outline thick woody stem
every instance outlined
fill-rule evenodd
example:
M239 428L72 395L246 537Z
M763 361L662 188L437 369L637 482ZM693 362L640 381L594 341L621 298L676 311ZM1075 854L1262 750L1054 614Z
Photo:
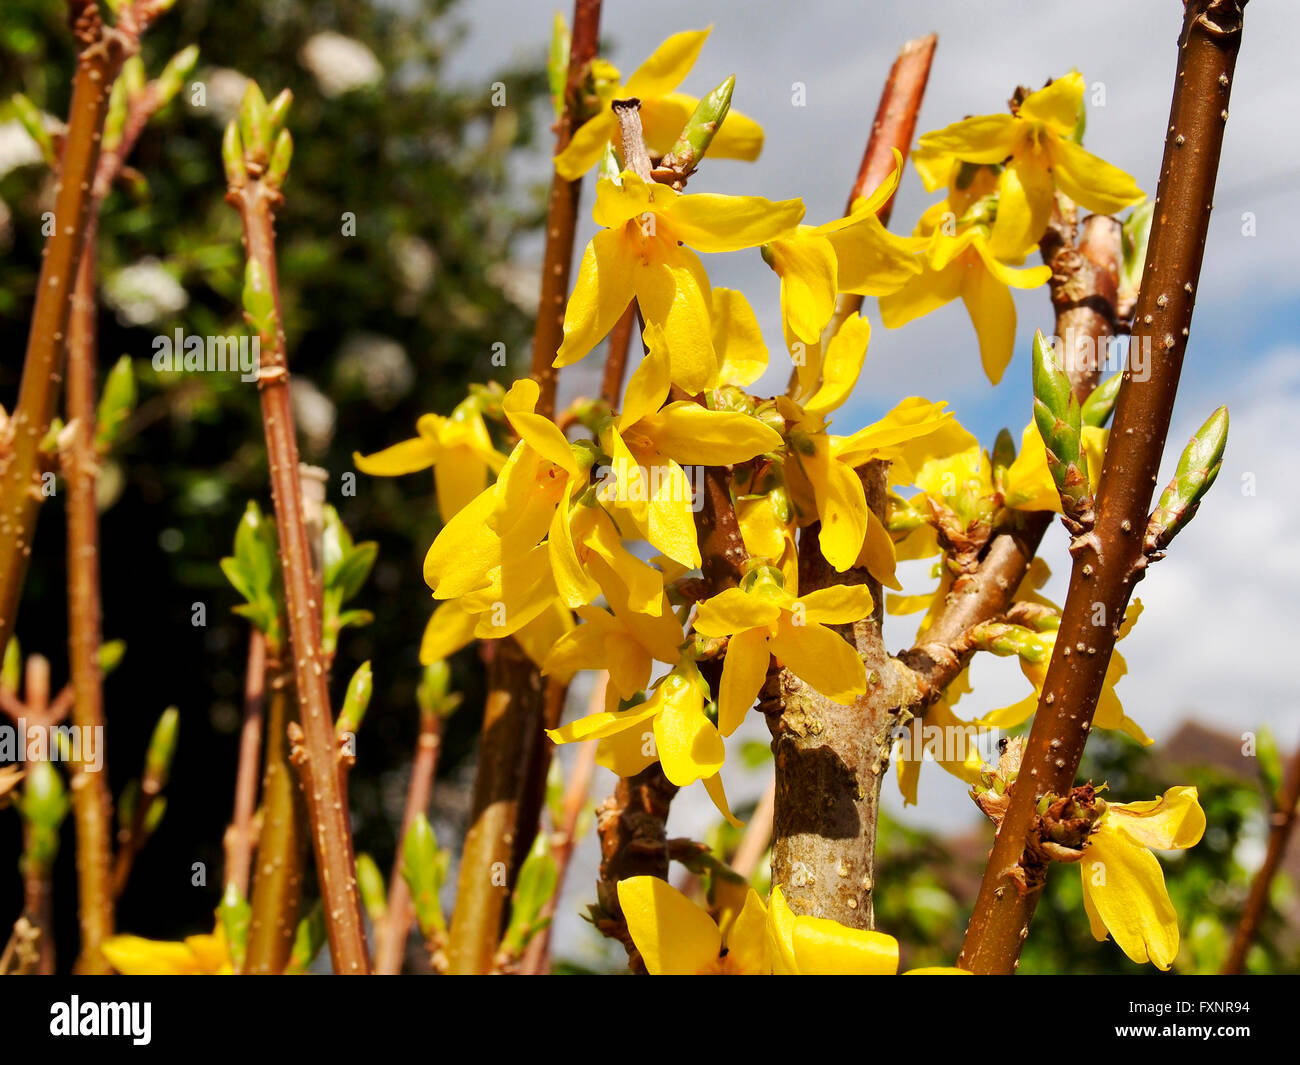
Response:
M247 898L254 842L254 820L256 809L264 720L266 677L266 641L263 633L254 627L250 632L246 670L244 700L232 821L225 834L225 884L236 888L241 897Z
M1298 748L1288 767L1286 777L1272 813L1270 832L1264 861L1256 873L1226 961L1221 971L1226 975L1235 975L1242 971L1248 951L1257 934L1261 921L1268 910L1272 884L1280 866L1297 819L1297 807L1300 803L1300 748Z
M241 188L232 188L228 197L240 212L248 257L259 264L269 284L275 307L274 335L261 337L262 362L258 380L277 528L300 722L304 738L302 753L311 787L304 789L332 958L336 974L367 974L369 967L350 827L337 769L339 756L328 690L328 667L321 650L321 618L318 586L304 514L297 445L289 391L289 374L277 277L273 215L281 196L261 178L252 178Z
M379 976L400 974L404 950L413 916L411 894L402 873L404 841L416 817L427 811L432 793L442 741L443 718L436 713L422 710L418 736L392 870L390 874L386 916L377 936L375 956L375 971Z
M516 640L507 638L490 643L489 690L484 712L470 826L465 838L447 953L451 975L485 974L492 971L508 902L520 802L523 795L533 747L543 739L541 731L546 685Z
M898 712L911 695L910 677L887 655L882 636L883 602L879 583L863 568L852 568L842 575L834 572L822 555L818 542L819 524L814 523L800 532L799 587L801 594L838 583L868 586L874 602L872 616L838 630L856 649L867 671L868 690L847 708L824 697L785 669L772 672L760 700L772 732L775 772L772 855L772 876L795 913L833 919L852 928L873 928L874 859L880 788ZM905 43L889 73L848 203L879 185L894 167L894 151L908 152L937 42L934 35ZM861 472L868 505L881 520L885 515L887 466L873 461ZM841 295L827 336L862 306L862 296ZM887 223L893 199L881 207L880 220Z
M851 928L873 928L874 859L880 789L900 709L911 697L910 677L885 651L880 629L884 606L879 584L864 567L836 573L825 559L818 542L818 523L803 529L799 546L799 589L802 594L834 584L867 585L875 602L870 617L836 629L857 651L864 664L868 682L866 692L847 707L831 701L782 668L777 675L777 712L768 714L776 772L772 875L795 913L833 919ZM885 464L873 461L862 473L869 508L882 514L885 503Z
M1017 780L989 860L958 964L978 973L1011 973L1015 968L1040 891L1019 892L1029 831L1041 795L1064 795L1072 788L1125 608L1146 563L1142 540L1182 366L1201 266L1245 6L1240 0L1189 0L1179 44L1178 67L1143 281L1136 309L1129 363L1117 402L1112 433L1098 493L1096 528L1074 546L1075 560L1058 636ZM1131 372L1140 357L1150 371L1144 380Z
M43 500L39 446L47 433L56 408L77 267L85 241L102 132L111 85L124 57L124 36L103 26L95 0L74 0L69 6L76 41L80 49L74 81L67 134L60 163L54 212L54 228L44 250L18 399L0 450L0 650L12 634L40 506Z
M532 347L530 376L539 383L540 391L536 412L549 417L554 412L557 371L552 365L562 341L564 316L572 264L581 181L568 182L555 172L549 193L540 300ZM556 127L555 155L564 151L582 119L579 96L597 46L602 0L575 0L564 108Z

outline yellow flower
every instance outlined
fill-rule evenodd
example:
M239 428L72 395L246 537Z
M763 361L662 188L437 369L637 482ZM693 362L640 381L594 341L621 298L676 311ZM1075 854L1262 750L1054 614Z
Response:
M710 284L700 261L690 248L705 252L728 252L764 245L794 229L804 214L800 200L770 201L763 198L679 193L665 184L647 183L628 170L619 180L599 180L593 218L602 228L586 247L566 312L563 341L553 365L560 368L580 360L605 336L635 297L646 321L662 327L671 359L671 380L692 395L714 385L720 367L712 340Z
M611 769L623 776L633 775L659 759L666 777L681 788L700 780L716 778L724 760L724 745L717 726L706 715L707 686L692 660L685 658L658 682L644 702L622 709L598 711L547 733L556 744L595 739L606 740L623 734L624 744L604 748ZM648 722L653 734L653 746L644 727Z
M643 130L650 151L660 156L670 149L698 103L697 98L673 91L691 70L712 28L678 33L665 40L623 84L617 69L607 62L597 60L599 112L575 131L567 148L553 161L557 172L567 181L576 181L601 159L606 143L619 137L619 126L609 106L613 100L634 97L640 99ZM757 159L763 144L763 130L753 119L731 110L710 144L710 157L749 160Z
M940 220L950 209L945 200L927 212L921 228L937 222L928 236L913 237L913 246L920 254L922 271L899 290L880 297L881 318L888 328L897 328L960 297L974 325L979 342L982 364L990 381L997 385L1013 355L1017 315L1009 287L1032 289L1046 282L1052 273L1047 265L1018 270L1010 267L993 252L986 225L975 224L963 229Z
M838 291L877 296L896 290L920 270L906 240L887 232L876 214L897 188L903 156L895 150L896 167L884 183L872 193L855 201L847 216L819 226L800 225L792 236L772 241L768 246L769 261L781 280L781 307L788 345L795 351L796 342L806 346L816 345L833 314Z
M1135 964L1149 961L1164 971L1170 968L1178 953L1179 940L1178 920L1167 891L1160 864L1150 849L1188 849L1200 841L1207 823L1195 787L1185 786L1168 789L1161 798L1133 803L1110 803L1086 845L1080 867L1085 907L1093 936L1103 942L1109 934Z
M618 882L619 901L632 938L650 975L894 975L898 968L898 943L893 937L878 932L852 929L830 920L792 914L778 887L766 907L753 889L749 889L743 906L724 934L708 913L662 879L643 875Z
M1026 97L1015 114L977 115L920 137L919 145L928 165L921 169L923 180L934 183L943 172L943 159L979 164L1005 164L997 183L998 196L997 215L991 238L991 254L1002 259L1018 259L1041 238L1049 220L1056 188L1085 209L1101 215L1114 214L1145 196L1128 174L1083 149L1074 137L1081 117L1085 82L1077 70Z
M611 479L597 494L600 501L626 511L648 542L673 560L692 568L700 564L691 487L680 464L728 466L781 447L782 438L774 429L741 412L712 410L691 400L664 404L671 387L669 357L664 333L657 324L647 323L646 334L648 353L628 382L621 413L600 431L601 445L612 460Z
M400 476L433 467L439 511L444 521L448 521L487 486L489 471L499 471L507 458L493 447L483 420L480 400L471 396L457 406L449 418L427 413L417 420L417 436L369 456L354 452L353 457L357 470L373 476Z
M854 648L826 625L847 624L869 616L873 599L865 586L831 586L797 598L784 588L784 576L771 567L761 565L748 574L739 587L726 590L699 604L694 628L704 636L729 637L719 689L718 725L723 735L730 735L741 723L762 688L771 654L802 680L834 702L848 704L865 691L867 673Z
M1033 634L1025 633L1025 638L1038 643L1039 651L1030 658L1022 654L1019 660L1022 671L1033 686L1033 691L1019 702L991 712L980 719L979 724L1004 729L1013 728L1025 722L1036 712L1054 649L1057 632L1050 630ZM1137 742L1145 746L1154 743L1136 722L1127 716L1114 688L1127 672L1126 660L1116 649L1112 653L1093 721L1094 727L1124 732ZM1124 620L1119 627L1117 641L1128 636L1144 608L1140 599L1134 599L1129 606Z
M594 606L581 606L576 613L586 622L566 634L553 645L545 659L543 673L569 677L580 670L607 670L610 681L606 701L616 707L619 699L630 700L647 686L655 659L670 665L677 660L683 636L682 629L670 609L664 609L658 617L635 613L608 612Z
M504 463L494 485L484 490L447 522L430 547L424 563L424 577L438 599L449 599L492 588L514 599L521 595L537 595L541 573L551 574L549 565L537 565L535 550L553 524L558 511L567 522L568 502L579 480L586 480L564 435L552 422L534 412L539 390L534 380L517 380L503 401L503 409L521 440Z
M119 973L125 975L230 975L234 970L223 930L219 929L213 934L188 936L181 942L157 941L131 935L115 935L102 944L103 955Z

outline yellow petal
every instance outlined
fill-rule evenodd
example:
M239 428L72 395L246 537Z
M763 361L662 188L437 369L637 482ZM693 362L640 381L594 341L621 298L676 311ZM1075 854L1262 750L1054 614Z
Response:
M570 501L573 490L573 483L571 479L566 485L560 503L555 510L548 534L548 551L550 564L559 596L566 605L573 608L579 607L591 602L600 594L601 589L579 559L570 528Z
M737 587L724 590L699 604L695 622L696 630L706 636L719 637L741 632L753 628L765 627L777 621L781 614L780 606L768 599L744 592Z
M806 413L812 415L824 415L840 407L850 396L856 384L864 362L870 337L870 322L854 313L844 320L827 346L821 370L821 384L816 393L803 405Z
M465 611L459 600L451 600L439 605L430 618L424 631L419 652L421 664L428 665L449 657L472 641L477 618Z
M789 907L778 885L773 885L767 908L767 929L768 957L775 975L798 975L799 971L796 962L793 946L795 916Z
M1076 70L1060 78L1055 79L1046 87L1028 95L1022 102L1019 109L1019 115L1022 120L1043 123L1060 136L1070 136L1076 128L1085 88L1083 76Z
M564 324L564 337L554 363L556 367L567 366L584 357L612 328L635 295L633 281L634 263L627 248L623 229L599 231L588 244L581 261L576 281L566 309Z
M605 109L586 122L572 135L569 145L553 160L556 171L565 181L577 181L602 159L606 144L619 133L617 121L611 110Z
M195 954L183 943L158 941L130 935L119 935L108 938L102 945L102 952L113 968L123 975L192 975L201 973Z
M716 774L724 762L724 745L717 729L704 712L702 695L693 683L670 687L662 701L662 710L654 717L654 732L662 769L668 780L681 787Z
M767 932L767 909L758 895L752 888L747 890L743 907L726 933L725 941L728 952L727 958L740 973L748 975L769 975L771 967L768 955Z
M886 327L893 329L898 328L943 306L960 295L962 276L960 266L937 271L927 266L921 272L898 290L880 297L880 306L882 321Z
M838 269L834 249L826 237L807 232L802 232L792 238L773 241L770 246L773 267L781 279L780 301L783 319L790 331L805 344L817 344L821 333L833 315L838 282Z
M659 759L653 740L653 732L649 727L642 729L628 729L602 739L598 742L596 763L623 778L631 777L643 771Z
M856 565L865 567L884 587L901 590L902 586L897 577L897 557L893 539L879 517L868 508L867 533Z
M850 624L868 617L872 612L873 600L867 585L836 585L812 591L800 597L794 604L795 609L802 604L804 618L808 623Z
M595 712L557 729L548 729L547 734L553 742L559 744L590 739L601 739L632 728L657 714L663 708L663 699L653 696L644 703L623 710Z
M700 559L692 498L692 488L681 467L675 461L667 460L651 471L647 517L646 537L653 546L666 555L693 567L699 565Z
M1083 889L1099 919L1129 959L1139 964L1149 961L1161 969L1169 969L1178 953L1179 937L1177 915L1170 901L1160 864L1147 848L1130 841L1119 831L1108 831L1105 822L1093 836L1082 858Z
M709 312L711 294L708 279L698 258L687 249L658 243L654 245L658 253L638 262L633 282L637 298L647 323L657 323L663 329L671 364L672 379L688 393L694 395L712 386L717 379L718 361L712 345Z
M448 520L472 501L487 486L488 466L477 453L466 447L457 446L446 450L434 470L436 496L440 514L444 521Z
M656 323L647 323L645 335L647 353L628 380L618 421L619 430L624 430L649 415L659 410L668 396L671 386L670 363L662 328Z
M998 180L999 197L997 215L989 245L991 253L1005 260L1021 261L1028 250L1037 245L1050 220L1055 191L1049 159L1039 152L1019 154L1004 170Z
M898 966L898 943L894 937L879 932L848 928L832 920L803 915L795 917L793 924L793 949L796 965L801 975L896 975Z
M501 563L501 539L487 524L497 505L496 485L486 490L449 520L430 546L423 565L423 577L439 599L450 599L464 594L479 586L488 570Z
M1014 352L1016 317L1014 302L1007 287L985 269L973 268L967 272L963 285L962 297L977 334L982 365L991 384L998 384Z
M623 89L623 96L651 99L662 96L673 91L689 73L711 31L711 26L702 30L678 32L664 40L627 80Z
M765 633L758 628L738 633L731 638L727 646L719 689L718 726L723 736L729 736L738 728L753 705L765 681L770 658Z
M1006 506L1024 511L1043 510L1061 513L1060 496L1047 464L1045 446L1035 422L1031 421L1023 431L1020 448L1015 459L1003 476L1003 487Z
M762 197L699 193L677 197L665 210L674 235L692 248L705 253L731 252L760 246L792 233L804 215L804 205L800 199L772 201Z
M1012 154L1017 136L1017 120L1009 114L992 114L972 117L950 125L940 130L924 134L919 141L920 148L928 152L949 155L961 160L975 163L994 164L1001 163Z
M734 816L729 806L720 774L715 773L713 776L705 778L703 782L707 793L722 817L734 828L741 828L745 824Z
M721 934L709 915L665 881L652 876L640 876L619 881L617 888L619 903L627 923L628 930L651 975L695 975L703 972L715 963L721 950Z
M872 213L853 225L832 234L830 238L838 262L840 291L879 296L895 291L920 272L921 266L913 252L911 242L888 232Z
M864 665L853 647L833 631L818 624L792 625L788 618L782 617L777 634L770 643L772 652L793 673L830 700L847 705L866 689L866 675Z
M1053 174L1057 185L1062 191L1081 206L1097 214L1114 214L1144 199L1144 194L1130 175L1096 156L1071 141L1059 139L1052 146L1054 166Z
M743 462L757 455L776 450L782 446L782 438L774 429L750 416L739 412L710 410L694 402L680 400L641 420L639 429L652 439L660 452L682 464L724 466Z
M366 457L353 451L354 464L359 471L374 476L398 476L426 469L433 465L440 456L442 449L438 442L421 436L398 443Z
M1118 830L1145 847L1159 849L1186 849L1196 845L1202 837L1206 826L1205 814L1199 804L1197 788L1191 786L1179 786L1167 790L1161 798L1130 803L1109 803L1108 809Z
M768 353L755 314L741 291L725 288L714 288L712 292L711 315L713 331L712 336L715 352L721 364L719 375L722 383L739 386L750 385L761 376L768 364Z

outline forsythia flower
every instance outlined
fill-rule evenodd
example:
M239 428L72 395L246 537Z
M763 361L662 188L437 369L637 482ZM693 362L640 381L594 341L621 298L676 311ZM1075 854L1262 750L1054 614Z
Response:
M681 32L666 39L624 83L620 83L618 70L601 59L592 64L597 77L598 113L575 131L567 147L553 162L558 173L567 181L576 181L600 160L607 142L618 139L619 126L609 106L613 100L638 97L644 136L650 151L660 156L669 150L699 102L695 97L673 91L690 72L711 29ZM710 157L753 161L761 153L764 132L755 121L735 111L729 111L726 119L714 135L709 148Z
M497 473L507 459L492 446L483 418L480 400L470 396L457 406L449 418L427 413L417 420L417 436L365 457L354 451L354 462L358 470L371 476L398 476L433 467L439 511L445 523L487 487L489 470Z
M694 628L704 636L729 637L719 691L718 721L723 736L735 731L756 699L764 681L770 655L774 655L795 675L831 700L847 705L866 690L865 668L855 649L826 625L847 624L869 616L873 600L866 586L831 586L798 598L785 589L782 573L769 566L759 566L746 575L739 587L728 589L699 604Z
M831 920L792 913L778 886L774 888L768 907L751 888L747 892L742 909L723 933L708 913L662 879L648 875L620 880L617 891L630 934L650 975L896 975L900 950L894 937L879 932L849 928ZM964 970L936 968L912 972L957 974Z
M598 180L594 219L602 227L585 250L565 315L564 338L554 363L559 368L580 360L606 335L635 298L646 321L662 327L671 361L671 380L692 395L714 385L720 365L712 342L710 285L701 262L690 248L705 252L725 252L760 246L789 233L803 217L804 207L799 199L774 202L758 197L679 193L666 185L645 182L629 170L618 180Z
M1043 265L1019 270L1011 268L991 247L987 223L976 221L963 228L948 221L956 214L945 200L925 212L911 247L920 254L922 271L898 290L880 297L881 318L889 329L899 327L961 297L977 333L983 367L991 383L998 384L1013 354L1017 314L1009 287L1032 289L1046 282L1051 275L1050 267Z
M1101 215L1113 214L1141 200L1144 195L1128 174L1083 149L1074 137L1080 121L1085 82L1078 70L1027 96L1014 114L991 114L971 117L920 137L919 148L932 163L947 159L977 164L1006 164L997 180L998 204L991 240L992 255L1005 259L1021 255L1041 238L1050 217L1056 188L1085 209ZM920 170L930 192L941 168Z
M120 974L127 975L228 975L233 972L233 965L224 933L220 928L213 934L188 936L181 942L157 941L131 935L115 935L106 940L102 946L103 955Z
M1161 798L1133 803L1110 803L1087 842L1080 865L1084 902L1093 936L1103 942L1109 934L1134 963L1150 962L1167 971L1177 956L1179 945L1178 921L1167 891L1161 866L1150 849L1187 849L1198 843L1207 823L1195 787L1185 786L1168 789Z
M727 805L719 774L725 755L722 735L704 711L709 690L691 658L683 658L674 670L661 678L650 695L642 702L622 710L598 711L560 728L546 731L555 744L595 739L603 741L597 753L602 763L622 777L635 775L658 759L668 780L682 788L702 779L709 794L726 819L734 822ZM642 726L650 722L654 745Z
M788 345L816 345L834 310L836 293L846 292L877 296L896 290L919 270L906 240L888 232L876 215L897 188L902 162L902 155L895 150L896 168L872 194L856 199L846 217L815 227L800 225L792 236L772 241L766 248L772 267L781 279L780 301Z
M670 558L690 568L700 564L690 484L679 464L727 466L779 448L783 442L777 431L741 412L712 410L691 400L664 404L671 387L669 357L664 333L652 322L645 329L648 353L628 382L621 413L600 431L600 443L612 460L613 483L597 496L601 501L625 510L647 541Z

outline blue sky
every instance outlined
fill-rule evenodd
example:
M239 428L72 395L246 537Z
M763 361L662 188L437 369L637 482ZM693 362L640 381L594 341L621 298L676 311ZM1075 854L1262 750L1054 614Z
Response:
M1147 611L1123 647L1132 671L1118 689L1129 713L1159 740L1189 716L1238 734L1267 723L1287 745L1300 741L1300 701L1292 674L1300 581L1294 555L1300 511L1294 476L1300 380L1300 233L1295 194L1300 188L1300 84L1293 75L1299 13L1295 4L1257 0L1249 5L1198 303L1166 460L1166 476L1191 431L1220 403L1228 403L1233 425L1221 478L1190 528L1138 589ZM1034 87L1076 67L1105 106L1090 108L1086 147L1126 170L1153 196L1161 156L1183 6L1175 1L1094 0L1088 5L914 1L907 4L660 0L653 4L604 0L606 56L628 74L667 34L713 22L714 30L685 89L701 94L732 72L738 77L734 106L762 122L768 135L764 155L756 164L710 163L692 183L692 189L804 198L811 223L838 217L862 151L882 81L902 41L934 30L941 36L919 130L933 129L973 113L999 111L1017 83ZM1028 348L1035 327L1051 328L1046 290L1017 294L1020 323L1016 357L996 391L984 379L965 310L956 303L899 332L885 330L870 300L873 336L860 389L838 418L838 429L848 432L912 393L949 401L962 421L988 443L1002 424L1019 431L1029 418ZM542 53L554 5L475 0L460 10L470 33L453 69L462 81L514 59ZM755 306L776 362L782 359L775 279L755 254L706 257L713 283L741 288ZM923 776L921 804L905 814L914 821L949 828L976 820L961 786L933 768ZM961 704L969 712L1004 705L1027 693L1016 665L999 660L977 664L975 693ZM674 808L670 833L700 833L714 817L706 800L687 793ZM930 199L909 171L896 201L893 228L905 232ZM1056 573L1047 591L1060 601L1068 568L1064 536L1058 528L1044 550ZM764 778L731 772L723 773L736 799L754 798ZM569 377L571 391L591 390L596 362ZM886 630L893 648L909 643L911 623L905 619ZM922 567L906 573L910 591L931 586ZM792 106L794 83L805 85L806 107ZM892 781L885 788L889 809L901 810ZM546 152L537 152L535 174L547 173ZM753 738L767 739L763 723L754 721Z

